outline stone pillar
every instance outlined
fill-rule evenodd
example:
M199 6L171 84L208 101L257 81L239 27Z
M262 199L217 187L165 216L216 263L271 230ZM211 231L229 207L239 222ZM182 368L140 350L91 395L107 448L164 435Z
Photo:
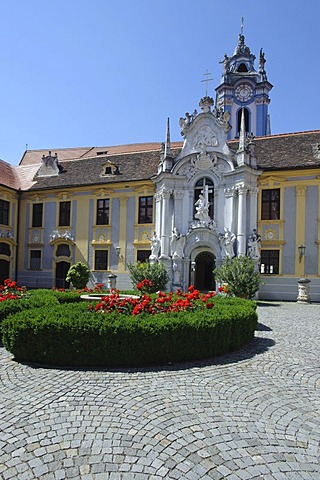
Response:
M300 303L311 303L310 292L310 280L305 278L300 278L298 281L298 293L297 302Z
M244 185L240 185L237 189L238 193L238 217L237 240L237 255L242 256L246 255L246 198L247 190Z

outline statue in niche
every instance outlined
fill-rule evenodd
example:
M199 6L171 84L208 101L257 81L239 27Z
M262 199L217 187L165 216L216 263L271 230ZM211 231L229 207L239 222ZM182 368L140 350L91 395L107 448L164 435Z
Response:
M209 207L209 203L207 198L202 194L200 194L198 199L195 203L196 211L195 218L199 220L200 222L204 224L208 224L210 221L210 217L208 213Z
M253 233L249 236L248 245L247 255L254 260L259 261L261 257L261 235L257 233L257 229L253 229Z
M157 235L155 231L154 232L153 237L149 240L151 240L151 257L154 258L154 259L159 257L161 242L160 244L160 240Z
M176 226L173 230L171 242L171 254L172 258L184 258L184 252L185 240L186 242L185 236L180 233L177 229Z
M235 255L234 251L234 247L233 245L236 239L236 235L230 231L227 227L224 227L224 233L220 235L220 240L222 252L222 256L225 257L233 258Z

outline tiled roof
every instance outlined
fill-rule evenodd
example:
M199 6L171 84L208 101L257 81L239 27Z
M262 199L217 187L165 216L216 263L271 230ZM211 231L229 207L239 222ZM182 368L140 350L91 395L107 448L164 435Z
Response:
M256 158L258 167L264 170L270 170L293 169L320 167L320 149L318 154L315 153L318 144L320 146L320 130L314 130L316 131L300 132L283 134L260 137L256 137L254 141ZM229 146L235 150L237 146L237 141L229 141Z
M92 147L57 149L51 149L53 155L57 152L59 163L63 169L62 173L56 176L48 177L37 177L36 174L40 167L42 156L48 154L48 150L40 150L26 151L18 167L14 167L4 161L0 161L0 184L16 190L34 190L75 186L101 184L101 185L125 181L146 180L156 175L160 157L161 143L142 143L138 144L101 147ZM290 133L255 138L255 153L258 167L268 171L284 169L320 168L320 130L314 131ZM103 165L108 161L118 166L119 174L113 175L101 176ZM171 142L173 156L178 155L183 142ZM236 150L239 143L235 140L227 142L231 149Z
M58 161L62 168L62 172L58 176L44 177L35 177L33 186L29 190L34 190L65 187L93 185L100 185L141 180L147 180L157 174L158 165L160 161L160 148L156 150L127 154L107 155L100 155L79 159L72 161ZM110 162L118 167L119 173L102 176L103 166L108 162ZM178 154L173 149L174 154Z
M0 185L1 185L17 190L20 188L20 181L16 168L6 162L2 160L0 160Z
M101 153L104 157L106 152L107 157L115 155L132 153L154 151L159 151L161 147L161 142L155 142L151 143L142 143L123 145L95 147L80 147L56 149L50 149L53 155L57 154L60 163L77 159L85 159L89 157L99 157ZM24 165L41 164L42 155L48 155L48 149L42 149L40 150L27 150L24 154L19 165ZM182 146L182 142L172 142L172 147L178 146Z

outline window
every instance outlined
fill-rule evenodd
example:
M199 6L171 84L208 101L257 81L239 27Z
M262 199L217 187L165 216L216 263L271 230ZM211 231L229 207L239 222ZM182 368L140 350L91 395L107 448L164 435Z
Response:
M32 215L32 227L42 227L43 209L43 203L35 203L37 204L33 204Z
M244 73L248 72L248 69L245 63L241 63L238 68L238 72Z
M95 250L95 270L107 270L108 268L108 251L106 250Z
M30 270L40 270L41 268L41 250L30 250Z
M139 197L139 203L138 224L151 223L153 222L153 196L145 196L143 197Z
M56 255L58 257L63 256L70 257L71 254L69 245L67 244L59 244L57 248Z
M261 259L260 272L263 274L279 274L279 250L261 250Z
M59 226L70 226L70 218L71 202L69 201L62 201L64 202L60 202L59 211Z
M237 129L238 135L240 135L241 125L242 109L244 113L245 128L245 132L249 133L249 112L247 108L242 108L238 110L237 117L237 124L238 128Z
M7 225L9 225L9 202L4 200L0 200L0 224Z
M96 224L99 225L105 225L109 224L109 199L101 199L97 200L97 209Z
M280 219L280 189L270 189L266 190L262 190L262 201L261 220L276 220Z
M7 243L3 242L1 242L0 245L0 254L4 255L9 256L11 255L11 251L10 247Z
M214 217L214 185L211 179L204 177L197 182L195 186L194 195L194 217L196 218L195 216L197 212L196 205L195 205L199 198L201 193L205 198L205 191L207 186L208 194L208 203L209 201L208 212L209 216L212 220Z
M151 250L137 250L137 261L140 262L148 262L149 258L151 254Z

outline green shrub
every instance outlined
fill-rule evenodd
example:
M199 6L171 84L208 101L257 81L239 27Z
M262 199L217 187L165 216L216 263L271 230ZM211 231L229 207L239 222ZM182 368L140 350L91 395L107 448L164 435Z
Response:
M137 317L130 315L120 315L115 312L108 314L89 311L86 303L52 305L17 313L3 321L3 344L14 356L16 360L63 366L101 367L110 366L139 366L208 358L224 354L246 344L253 338L257 320L257 316L254 302L234 298L224 299L217 299L214 308L207 310L154 315L143 313Z
M216 280L221 283L227 283L228 287L228 293L235 296L249 299L253 298L262 283L259 272L257 271L256 264L253 259L245 256L230 258L226 257L220 267L214 271Z
M75 291L70 291L68 290L64 291L54 290L53 292L54 298L58 300L59 303L76 303L81 301L81 297L84 293L82 290L81 292Z
M128 267L130 274L132 284L133 288L137 288L145 292L149 293L153 293L159 291L165 290L167 284L169 280L169 276L164 265L158 262L151 264L147 262L137 262L134 264L129 264ZM152 284L150 286L146 285L141 285L145 280L149 280Z
M77 263L71 266L67 272L66 281L71 282L73 286L77 289L83 289L86 285L90 277L90 271L87 265L82 262L77 262Z

